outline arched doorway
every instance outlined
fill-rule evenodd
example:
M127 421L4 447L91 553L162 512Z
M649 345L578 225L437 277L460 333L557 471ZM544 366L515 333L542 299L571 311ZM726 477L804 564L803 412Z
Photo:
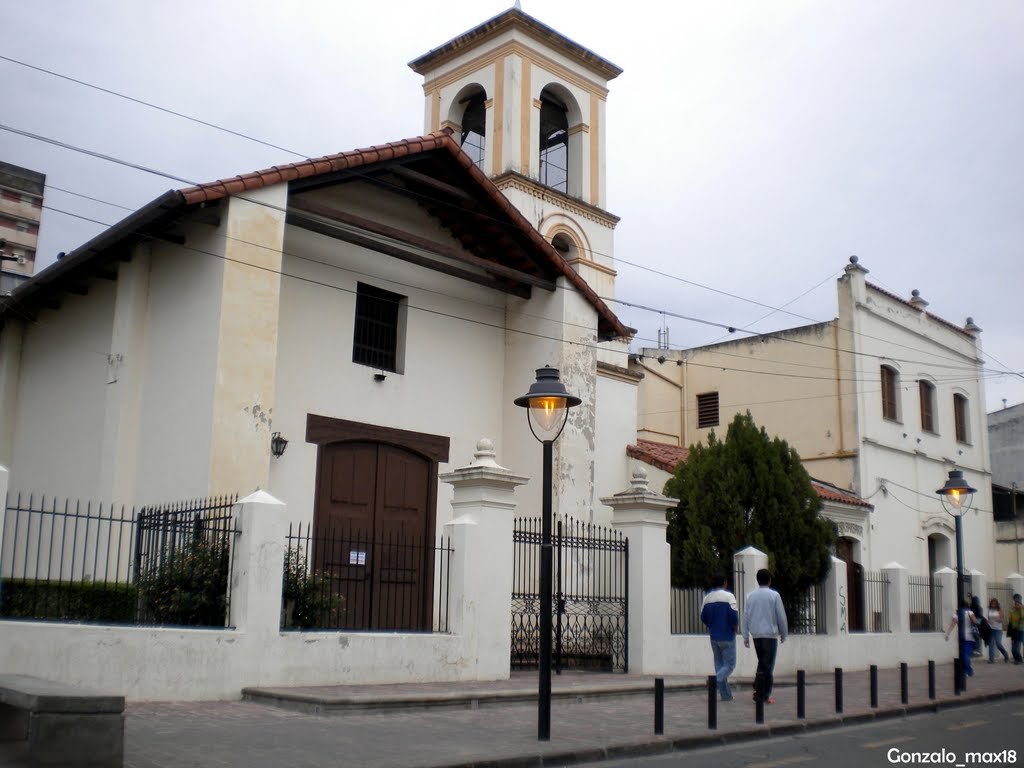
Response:
M858 541L849 537L838 537L836 545L836 556L846 562L848 599L847 610L847 624L849 632L861 632L865 630L864 607L864 568L857 560Z

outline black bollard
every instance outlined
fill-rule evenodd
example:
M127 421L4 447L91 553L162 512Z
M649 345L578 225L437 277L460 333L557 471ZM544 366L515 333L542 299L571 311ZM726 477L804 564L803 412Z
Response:
M798 719L804 719L806 715L805 712L805 697L806 691L805 670L798 670L797 675L797 715Z
M841 667L835 667L835 710L838 714L843 712L843 672Z
M763 698L759 697L755 699L755 724L764 724L764 703Z
M909 672L907 663L901 663L900 667L901 683L901 703L904 705L908 704L909 700L909 682L908 680Z
M708 728L713 730L717 728L717 679L715 675L709 675L707 680L708 698Z
M930 700L934 700L936 697L935 672L935 664L934 660L928 660L928 695Z
M654 731L656 735L662 735L664 732L664 678L655 678L655 702L654 725Z
M878 707L878 669L877 665L871 665L869 669L870 673L870 707L874 709Z
M959 657L954 659L953 665L954 677L954 694L958 696L961 694L961 684L962 680L961 669L961 661Z

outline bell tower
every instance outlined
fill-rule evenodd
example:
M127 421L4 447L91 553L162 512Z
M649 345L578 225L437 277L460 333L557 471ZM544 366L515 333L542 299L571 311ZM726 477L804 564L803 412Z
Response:
M623 70L524 12L516 5L412 61L409 66L424 78L426 133L449 127L463 148L530 222L554 245L600 296L614 298L613 230L619 218L606 211L605 110L609 82Z

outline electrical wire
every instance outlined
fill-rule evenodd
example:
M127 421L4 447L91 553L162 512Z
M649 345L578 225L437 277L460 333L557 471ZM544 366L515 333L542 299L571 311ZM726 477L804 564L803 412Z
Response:
M283 147L235 130L135 97L23 61L6 56L0 55L1 60L30 69L92 89L210 128L271 148L289 153L301 158L309 159L310 155L289 148ZM813 318L786 311L785 307L817 288L820 283L781 307L775 307L728 292L620 258L615 262L644 270L725 296L764 307L772 311L758 320L754 324L778 312L813 322L820 322ZM1015 372L996 358L983 350L982 354L990 358L1009 373L1024 379L1024 372ZM591 250L591 258L598 252ZM610 258L614 258L609 254L599 254ZM110 159L100 155L93 155L106 159ZM138 167L139 170L154 171ZM754 331L743 329L750 334ZM497 222L503 226L506 222Z
M41 135L0 124L0 129L7 131L66 149L82 153L90 156L137 170L156 175L185 184L196 186L197 182L182 178L162 171L91 150L79 147ZM711 321L676 314L666 310L659 310L652 308L615 299L609 299L610 301L651 311L659 312L660 314L674 316L694 322L698 322L717 327L729 328L732 332L735 328ZM705 288L709 290L736 298L742 299L742 297L685 280L654 269L653 271L663 276L675 278L685 282ZM265 201L254 200L240 195L235 195L235 197L257 204L263 205L276 210L286 212L285 208L268 203ZM811 346L818 346L822 348L831 349L822 345L816 345L812 343L780 336L776 337L771 334L761 334L766 337L779 338L793 343L804 344ZM779 309L762 303L750 300L743 299L750 302L773 310L774 311ZM906 361L900 360L900 362L912 362L920 364L925 364L934 365L933 361ZM873 358L879 357L870 353L862 353L851 349L852 354L863 354ZM446 204L446 201L428 197L432 202ZM368 181L372 181L380 183L390 184L381 180L367 178ZM896 346L902 346L909 349L915 349L909 346L896 344ZM1013 373L1016 375L1023 375L1008 370L1006 373ZM96 198L89 198L97 201L102 202ZM490 217L486 217L494 221L498 221ZM869 336L863 335L867 338L875 338ZM894 360L899 360L896 358L890 358ZM746 332L754 333L751 330ZM67 212L62 212L71 215Z

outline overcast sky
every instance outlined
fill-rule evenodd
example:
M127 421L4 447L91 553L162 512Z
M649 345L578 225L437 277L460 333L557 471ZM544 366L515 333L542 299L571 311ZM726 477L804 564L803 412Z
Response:
M523 0L523 10L623 68L607 97L608 209L622 219L616 231L619 300L760 332L832 319L836 312L835 281L852 253L870 270L869 280L904 298L918 288L932 312L958 325L970 315L983 329L988 410L1024 402L1024 330L1021 317L1024 252L1024 7L1022 0L830 0L718 0L690 1ZM2 4L0 55L133 97L272 143L276 150L0 58L0 124L197 182L422 134L424 126L421 80L406 63L505 9L507 2L429 4L414 0L312 2L83 0L38 0ZM130 210L183 184L0 129L0 158L48 175L38 262L43 267L103 229ZM695 346L724 338L719 328L665 315L673 347ZM625 323L640 330L639 346L654 346L660 315L621 304L611 305Z

